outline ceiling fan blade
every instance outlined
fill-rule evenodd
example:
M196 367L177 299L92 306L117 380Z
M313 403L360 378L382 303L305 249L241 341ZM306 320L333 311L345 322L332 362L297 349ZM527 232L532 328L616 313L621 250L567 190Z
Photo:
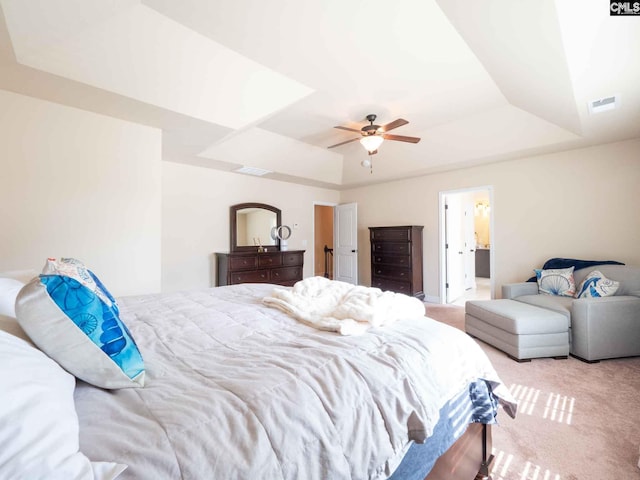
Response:
M361 130L359 130L347 127L341 126L336 126L332 128L334 128L349 131L360 133L362 133Z
M379 131L383 132L383 133L407 124L409 123L408 121L400 118L385 125L380 128Z
M383 138L387 140L392 140L405 142L414 143L418 143L421 139L417 137L403 136L399 135L387 134L382 134Z
M359 140L361 139L359 138L355 138L330 146L326 148L332 148L336 147L352 142Z

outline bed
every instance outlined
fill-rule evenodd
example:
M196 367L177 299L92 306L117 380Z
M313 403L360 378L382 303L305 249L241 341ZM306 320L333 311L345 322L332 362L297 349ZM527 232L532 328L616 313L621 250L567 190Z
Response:
M101 389L77 379L73 395L79 426L79 451L97 465L127 465L110 470L117 479L390 479L395 480L473 478L479 470L487 470L490 450L490 424L495 423L499 403L513 416L516 406L486 356L474 341L464 333L426 317L408 318L356 335L342 335L307 326L286 313L263 303L277 286L265 284L245 284L175 293L118 298L119 314L143 354L145 370L144 388Z

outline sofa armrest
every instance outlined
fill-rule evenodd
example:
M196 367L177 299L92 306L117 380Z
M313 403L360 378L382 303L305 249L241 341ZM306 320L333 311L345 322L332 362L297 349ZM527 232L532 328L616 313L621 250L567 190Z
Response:
M533 295L538 294L538 286L537 282L523 282L519 283L506 284L502 286L502 298L505 299L513 299L513 298L525 295Z
M612 296L601 298L586 298L573 300L571 316L571 353L586 360L596 360L609 358L640 355L640 298L633 296Z

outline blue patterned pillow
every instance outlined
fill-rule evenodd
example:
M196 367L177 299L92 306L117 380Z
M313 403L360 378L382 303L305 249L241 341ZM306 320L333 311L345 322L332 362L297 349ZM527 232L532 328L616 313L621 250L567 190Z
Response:
M125 324L120 319L115 302L107 302L93 290L73 278L63 275L40 275L24 287L19 294L16 303L16 311L18 322L36 345L68 371L80 379L97 386L110 389L143 386L145 373L143 360L138 348Z
M545 294L552 295L573 297L576 289L573 275L574 267L571 267L563 269L536 269L534 270L538 284L538 290L540 294Z
M594 270L587 275L574 296L577 298L594 298L611 296L615 294L619 287L619 282L606 278L599 270Z
M87 268L83 262L74 258L62 258L59 260L52 258L48 258L41 274L50 275L61 275L73 278L80 283L91 290L107 304L113 307L119 313L118 306L114 298L93 272Z

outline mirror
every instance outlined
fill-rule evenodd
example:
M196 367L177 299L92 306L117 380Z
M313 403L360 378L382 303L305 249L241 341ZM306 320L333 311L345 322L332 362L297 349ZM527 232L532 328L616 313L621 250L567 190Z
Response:
M231 251L235 252L242 251L256 251L260 245L265 248L271 248L275 251L280 249L280 239L276 236L270 235L281 223L281 210L269 205L258 203L245 203L236 205L230 206L230 217Z

